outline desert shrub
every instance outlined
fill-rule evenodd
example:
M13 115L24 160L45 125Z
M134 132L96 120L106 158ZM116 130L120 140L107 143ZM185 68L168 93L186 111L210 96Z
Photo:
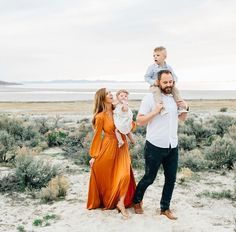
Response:
M51 165L43 160L36 157L31 156L27 155L21 155L23 156L18 156L16 159L16 169L15 173L17 177L22 190L25 190L26 187L30 189L41 189L41 188L46 186L46 185L54 176L58 175L60 171L58 167L54 165Z
M198 146L200 146L202 142L203 142L208 138L216 134L216 130L214 127L210 126L210 124L205 122L202 118L198 118L196 115L193 119L193 117L189 117L184 123L180 124L179 129L179 134L181 134L194 135L196 139L197 145Z
M188 168L192 170L193 171L199 171L207 169L208 164L206 160L204 159L204 155L202 154L200 150L196 149L189 151L180 150L179 153L179 168Z
M7 192L14 192L19 191L21 187L19 182L18 179L15 174L10 174L6 176L4 176L4 177L0 179L0 192L4 193Z
M146 133L146 126L137 126L134 132L134 134L141 135L144 137L145 137Z
M61 117L57 115L56 117L44 118L40 118L35 120L35 125L40 134L44 134L43 135L50 131L52 131L56 130L60 128L59 122L61 118Z
M191 150L195 148L196 148L197 144L195 135L179 134L179 146L180 150L181 148L185 150Z
M5 130L0 130L0 162L6 162L7 160L7 152L8 152L12 150L15 143L15 141L13 137Z
M76 164L79 165L89 165L89 161L91 158L88 152L88 150L82 149L80 148L76 153L75 152L73 157L74 159Z
M38 227L44 227L49 226L51 225L51 221L52 222L59 218L57 215L53 214L48 214L46 215L42 218L37 218L33 221L32 225Z
M58 146L62 145L67 136L67 133L61 130L55 130L47 132L47 139L48 145L49 147Z
M22 147L17 147L14 153L15 153L16 156L24 156L22 155L29 156L35 156L39 154L41 150L39 150L35 148L31 148L24 146Z
M26 232L26 231L23 225L19 225L17 228L17 231L20 232Z
M93 135L93 131L91 125L91 123L86 123L83 121L79 127L75 132L70 132L64 141L63 146L63 150L66 152L65 155L75 159L76 164L88 165L91 157L89 155L89 150L91 143Z
M142 135L136 135L135 138L136 142L135 144L130 146L130 151L132 163L132 166L135 168L143 168L144 166L145 161L144 160L144 150L145 140Z
M193 135L192 127L191 125L193 118L191 117L192 118L187 118L187 120L183 122L184 121L181 121L179 122L178 133L181 134Z
M181 168L177 175L178 179L178 183L181 184L182 184L190 179L191 179L191 178L193 174L192 170L188 168L184 167L182 168Z
M133 121L136 121L137 116L138 112L138 110L134 109L133 111L132 109L133 117Z
M209 159L209 167L215 169L219 169L225 167L229 169L232 169L236 160L236 145L234 141L230 138L224 137L223 138L219 137L215 140L214 140L211 146L206 148L205 151L205 156L208 161Z
M232 126L228 128L228 132L227 132L226 136L228 136L234 141L236 141L236 125L232 125Z
M222 107L222 109L221 107L219 111L222 112L227 112L228 108L226 107Z
M48 187L42 188L42 189L40 193L40 198L45 202L47 202L55 200L59 198L64 198L66 195L69 188L69 183L68 178L67 178L63 176L57 176L50 180L47 186Z
M63 149L69 153L73 153L79 150L77 149L80 148L88 149L90 145L93 135L93 130L91 126L91 123L83 123L85 122L81 123L79 127L76 131L72 132L70 132L66 138L65 138L63 146Z
M48 119L44 118L40 118L40 119L35 120L36 127L38 128L39 133L44 134L46 134L51 128L48 122Z
M33 139L38 133L37 129L35 128L34 128L33 124L24 121L20 119L16 119L3 116L5 117L0 117L0 130L4 130L8 132L11 136L13 136L16 141L20 140L24 141Z
M93 123L91 121L91 119L87 118L83 118L77 121L78 124L84 123L89 124Z
M16 139L21 138L21 137L23 133L24 128L23 127L23 121L18 119L13 119L9 117L3 116L1 116L0 119L0 130L4 130L6 131L10 134Z
M216 132L216 134L222 137L228 130L231 126L236 125L236 119L233 117L226 115L217 115L207 121L207 125L213 125L210 127L215 128Z
M208 191L209 190L203 192L196 195L198 197L206 197L216 199L225 199L236 200L236 198L234 194L231 190L227 189L229 190L223 190L219 192L213 191L212 192Z
M39 136L39 133L36 129L32 124L26 124L25 126L24 124L23 130L21 135L21 139L24 141L31 140L37 136Z
M9 150L6 154L6 161L11 161L11 162L14 166L15 162L15 157L22 155L30 155L34 156L39 154L39 153L43 150L39 147L32 148L26 147L24 144L23 147L19 147L19 146L13 148L15 149Z
M27 146L34 147L38 145L43 138L38 131L36 127L33 123L28 122L25 120L16 119L4 116L0 116L0 129L1 131L5 131L12 137L11 140L14 140L14 145L13 143L12 150L14 147L26 145Z

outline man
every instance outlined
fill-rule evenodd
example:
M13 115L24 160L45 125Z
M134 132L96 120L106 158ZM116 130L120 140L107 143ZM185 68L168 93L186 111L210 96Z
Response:
M138 125L147 125L146 142L144 151L145 163L145 174L138 184L133 200L135 213L140 214L144 213L142 206L142 200L147 187L152 184L156 177L159 168L161 164L163 165L165 180L160 203L161 213L159 214L167 216L170 220L176 220L177 218L171 211L169 207L175 183L178 163L178 140L177 136L178 122L178 118L181 120L185 120L187 116L186 112L179 115L178 114L177 108L180 107L188 110L187 104L183 101L181 101L176 104L172 95L170 94L174 84L172 75L169 70L161 70L158 74L158 78L157 82L162 92L162 99L168 114L162 115L160 113L163 107L163 103L156 104L152 93L146 95L142 101L137 118Z

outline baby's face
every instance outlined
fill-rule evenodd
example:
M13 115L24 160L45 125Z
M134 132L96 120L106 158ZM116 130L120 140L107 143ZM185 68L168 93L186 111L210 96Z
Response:
M166 58L166 52L164 51L157 51L153 53L154 62L159 65L164 63L164 62Z
M126 101L128 100L128 94L126 93L121 92L117 97L117 98L119 102Z

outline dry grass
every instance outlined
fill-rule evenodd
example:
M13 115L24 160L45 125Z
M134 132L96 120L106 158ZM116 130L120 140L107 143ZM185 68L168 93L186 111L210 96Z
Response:
M49 182L47 187L43 188L42 189L40 193L40 198L44 201L46 202L55 200L59 198L60 197L65 197L67 192L69 188L69 181L67 177L61 176L56 176Z
M53 114L51 115L60 114L74 114L87 115L92 113L93 107L93 101L75 101L73 102L16 102L0 102L0 112L20 113L39 114ZM188 102L190 106L191 112L196 111L207 112L212 111L219 112L222 107L226 107L228 112L236 112L236 100L189 100ZM130 101L130 107L133 109L138 109L141 101Z

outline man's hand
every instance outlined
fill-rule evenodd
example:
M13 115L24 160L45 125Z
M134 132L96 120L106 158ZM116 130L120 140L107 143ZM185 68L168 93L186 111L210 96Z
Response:
M187 103L185 101L181 100L182 101L178 101L177 104L178 107L183 109L187 109Z
M92 160L91 158L89 162L90 166L91 167L92 167L95 161L95 158L92 158Z
M137 120L137 125L141 126L144 125L145 125L150 121L157 115L161 112L161 110L163 107L163 103L158 103L152 111L145 115L141 114L138 114L137 117L136 122Z

